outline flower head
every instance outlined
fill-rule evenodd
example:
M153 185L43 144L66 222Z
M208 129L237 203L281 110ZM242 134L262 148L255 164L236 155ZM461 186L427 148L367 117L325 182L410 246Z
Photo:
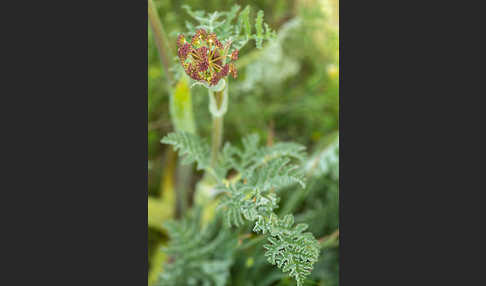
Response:
M233 62L238 59L238 51L236 48L230 55L229 50L231 45L231 41L226 42L224 45L218 40L216 35L212 33L208 34L204 29L198 29L189 43L182 34L178 36L177 41L178 50L177 53L180 61L185 71L192 79L204 82L212 86L217 84L219 80L226 77L230 72L235 79L238 73Z

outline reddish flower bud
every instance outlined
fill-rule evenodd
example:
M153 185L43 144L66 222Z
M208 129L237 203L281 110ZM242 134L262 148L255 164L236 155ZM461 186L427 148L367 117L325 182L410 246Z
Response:
M209 65L208 61L202 61L198 62L198 71L202 72L206 71L209 67Z
M220 72L222 78L223 77L224 77L228 75L229 69L229 65L227 64L225 65L224 66Z
M189 77L191 74L191 65L192 65L190 62L189 64L183 65L184 69L184 70Z
M232 53L231 55L231 59L234 61L238 59L238 56L239 52L236 48Z
M230 74L232 75L235 80L237 77L237 71L235 66L232 62L231 64L230 62L229 67L230 65L229 70Z
M195 80L200 80L200 77L198 73L197 74L197 69L194 67L192 63L190 63L185 66L185 71L187 75Z
M181 34L180 33L177 39L177 47L179 48L186 42L185 37Z
M207 38L207 32L203 29L198 29L195 34L192 38L191 43L192 45L198 47L201 45L201 41L205 41Z
M216 85L219 81L221 78L220 73L215 73L211 79L210 85Z
M212 43L213 44L218 47L218 48L223 49L223 45L221 43L217 38L216 34L212 33L208 35L208 42Z
M208 55L209 50L207 47L203 46L203 47L198 48L196 52L199 58L197 61L198 69L200 72L205 71L207 70L209 66Z
M200 39L205 40L206 40L208 34L207 33L204 29L200 29L196 31L196 34L199 34L202 38Z
M190 77L194 79L195 80L201 80L201 78L198 72L197 68L191 65L191 72Z
M178 50L178 55L181 61L185 61L187 57L191 50L192 49L190 44L186 42L186 43L181 46Z
M196 51L199 57L200 55L201 59L207 59L208 54L209 50L206 46L205 46L198 48Z
M214 54L212 58L212 59L214 63L221 67L223 64L221 56L219 52L217 51L219 50L215 50Z

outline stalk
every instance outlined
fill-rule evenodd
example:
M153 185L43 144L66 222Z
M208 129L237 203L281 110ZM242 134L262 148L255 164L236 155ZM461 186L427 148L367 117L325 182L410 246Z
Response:
M170 60L172 52L168 43L168 39L161 22L155 5L152 0L148 0L148 16L151 29L158 51L160 60L168 82L167 89L171 99L170 104L171 121L176 130L180 130L188 132L195 133L195 126L193 118L191 94L188 85L187 78L183 77L173 89L174 82L170 69ZM186 210L188 203L188 195L190 187L190 179L193 173L192 166L178 163L176 171L177 206L176 211L176 217L180 217Z
M172 83L173 78L169 70L170 63L169 59L169 55L171 54L166 34L164 30L155 6L152 0L148 0L148 16L150 24L156 44L159 54L160 59L169 83Z
M212 116L212 136L211 157L210 165L213 169L217 162L218 155L222 144L223 132L223 128L224 116L227 110L228 100L228 85L225 80L221 80L219 84L216 86L208 89L209 101L209 110Z
M213 115L212 118L212 137L211 158L211 162L210 164L212 168L214 168L216 164L219 151L221 147L223 135L223 129L224 115L217 116ZM215 92L214 95L218 105L220 107L221 103L223 95L223 91L219 91L221 92Z
M198 183L195 198L196 204L203 207L203 218L204 216L203 224L210 220L214 212L214 204L210 204L212 203L218 192L214 187L216 184L216 178L214 174L214 168L216 166L223 139L223 130L224 116L227 110L228 102L228 84L223 78L217 85L208 88L209 104L209 110L212 116L211 154L210 161L210 168L207 170L213 170L213 172L206 171L202 180Z
M193 117L192 103L192 99L189 84L187 77L184 74L179 80L170 96L170 107L169 105L172 123L176 131L183 131L195 134L196 132L196 128ZM177 170L177 191L178 195L177 208L177 217L180 217L184 213L188 206L188 198L191 188L191 179L193 175L193 165L185 165L178 163Z
M178 201L177 216L179 218L183 216L188 206L188 195L190 187L190 179L193 174L192 165L186 165L178 164L177 171L177 180L179 199Z

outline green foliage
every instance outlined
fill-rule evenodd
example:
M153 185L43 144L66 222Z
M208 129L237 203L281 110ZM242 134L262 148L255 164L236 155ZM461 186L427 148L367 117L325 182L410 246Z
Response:
M172 133L168 135L161 140L161 143L174 145L174 149L179 151L181 157L183 157L183 164L190 164L197 161L197 168L200 170L207 168L209 165L209 147L206 142L197 136L191 133L180 131L182 132Z
M311 184L304 202L305 210L297 216L297 221L309 224L311 230L320 232L320 236L336 230L339 226L338 214L339 210L339 137L336 137L332 142L321 150L315 153L305 164L305 172L311 179Z
M306 155L304 151L305 147L299 144L286 142L280 142L270 147L269 146L263 147L259 147L259 136L256 134L246 136L242 140L243 149L237 148L228 143L224 146L222 162L228 164L233 168L243 174L245 174L245 177L250 177L255 168L259 167L266 163L278 158L292 158L301 161L305 159Z
M240 13L240 17L238 19L238 23L236 31L239 33L243 26L244 31L244 35L245 35L247 39L249 39L251 35L251 26L249 18L250 11L250 7L248 6Z
M198 168L205 169L215 176L219 183L219 187L224 194L220 208L224 210L226 226L243 226L245 221L254 222L253 232L264 234L270 243L266 245L268 261L280 268L296 280L298 285L302 284L305 277L311 272L313 264L317 261L319 250L318 242L311 233L301 233L308 227L303 224L293 226L294 220L290 214L279 220L274 211L277 207L279 190L296 184L305 189L304 177L298 165L292 164L292 160L299 162L305 158L304 147L294 143L280 143L273 146L260 148L258 144L259 139L257 135L246 136L242 141L243 148L233 147L230 143L226 143L216 171L209 167L209 157L207 144L196 136L182 132L168 134L161 142L173 145L185 158L186 163L197 161ZM238 171L241 179L232 182L226 179L228 171L232 169Z
M306 276L310 274L312 270L312 265L318 260L319 252L319 244L310 232L302 233L308 226L304 224L299 224L293 227L294 221L293 215L288 215L278 221L274 215L270 217L271 222L270 224L268 240L270 243L263 246L267 251L265 255L270 263L282 269L283 272L289 272L289 276L293 277L297 281L297 285L302 285Z
M256 33L253 33L250 20L250 6L247 6L238 14L240 10L240 5L234 5L228 12L222 12L216 11L212 13L208 13L200 10L194 11L187 5L183 5L182 7L197 23L196 25L186 20L186 26L189 35L193 35L197 29L204 29L210 33L214 33L223 41L231 40L233 49L241 49L251 39L255 40L257 48L262 48L263 40L269 40L275 38L276 33L269 28L268 24L265 23L265 34L263 31L263 18L264 14L262 10L257 13L257 17L255 21L255 25ZM236 22L234 25L233 23L236 18Z
M225 286L229 276L229 269L232 263L233 253L237 244L236 237L226 229L220 230L220 224L218 219L206 227L201 226L200 212L196 211L195 214L180 221L167 221L164 225L168 232L170 237L170 241L167 247L162 250L169 256L169 262L165 264L165 268L161 274L157 285L164 286L190 285L221 286Z
M261 9L257 14L256 23L255 21L256 35L256 47L260 49L262 48L262 42L264 37L263 30L263 19L264 13Z
M268 240L269 232L251 232L256 225L262 225L266 222L246 219L256 213L268 218L274 213L278 219L292 213L297 224L304 223L308 225L307 231L320 238L328 236L339 228L339 189L338 184L339 172L338 153L328 152L329 142L338 129L339 99L338 26L336 17L323 7L336 0L287 1L243 0L237 3L242 7L234 6L232 1L211 0L205 1L185 0L199 20L188 14L178 0L154 0L164 27L168 35L172 61L175 81L182 72L176 60L176 38L178 34L191 35L200 24L213 29L221 40L232 38L234 46L241 45L237 66L238 78L229 80L230 102L224 120L224 140L237 143L226 151L222 150L217 164L212 171L220 179L218 187L210 186L218 196L211 202L212 206L219 205L219 212L224 213L217 229L206 242L211 243L220 231L227 230L223 225L232 224L231 232L240 235L241 244L234 253L233 247L218 248L200 260L201 266L193 275L189 267L182 272L188 279L179 278L163 285L215 284L216 278L203 278L196 273L208 273L222 264L221 259L228 251L228 257L232 256L231 265L214 272L229 272L225 285L246 286L295 285L295 278L268 262L265 253L270 253L262 245L274 245ZM170 101L165 70L161 68L158 52L149 28L148 80L149 162L149 198L159 198L161 177L171 146L160 144L160 138L175 130L178 124L171 121L169 110ZM257 192L239 191L238 184L243 184L252 166L272 163L272 151L275 157L290 160L284 167L299 166L294 172L305 175L305 191L299 183L264 191L260 187ZM305 285L317 285L338 286L339 250L335 243L321 250L311 273L307 277ZM193 107L195 127L202 138L211 138L211 116L207 109L208 103L207 89L197 86L190 89ZM168 237L157 228L149 227L149 266L169 274L177 254L165 255L163 266L158 266L158 245L166 243ZM284 155L277 150L277 145L290 143L277 143L270 147L259 147L258 138L246 154L241 138L254 132L264 141L296 141L306 147L310 155L307 159L304 151L294 151L294 156ZM194 172L192 176L182 177L193 187L200 178L201 172ZM259 50L260 42L251 35L265 35ZM163 221L156 219L150 222L160 228ZM196 219L192 216L185 219L195 223ZM245 155L232 153L234 148ZM199 223L197 228L201 233L204 229ZM275 256L275 263L283 257ZM256 45L246 44L254 40ZM254 174L261 172L258 166ZM278 30L277 34L268 27ZM188 248L189 253L196 248ZM264 153L270 156L266 159Z
M336 181L339 177L339 137L337 137L328 147L321 151L316 153L305 165L306 172L314 176L321 176L326 174L330 174Z

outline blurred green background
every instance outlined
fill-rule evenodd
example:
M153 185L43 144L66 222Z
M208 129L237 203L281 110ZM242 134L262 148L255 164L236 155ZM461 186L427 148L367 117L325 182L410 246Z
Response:
M224 124L224 141L239 142L241 137L250 133L258 133L263 141L294 141L305 145L309 154L317 154L337 138L339 111L339 53L338 0L307 0L239 1L217 0L196 1L154 0L162 23L169 39L175 64L176 38L179 33L186 32L185 21L192 20L181 7L185 4L196 10L204 10L208 12L229 10L235 3L243 7L250 4L253 19L258 10L264 10L264 19L277 34L277 39L271 43L264 42L264 50L257 50L253 43L245 46L240 52L238 63L238 79L230 79L229 86L230 101ZM163 179L176 159L159 140L174 129L171 123L169 111L169 98L166 75L161 65L151 29L149 27L148 48L148 116L149 198L162 198ZM315 236L319 238L334 233L338 228L338 182L336 176L325 174L311 184L309 193L296 213L296 220L308 223ZM338 285L338 247L333 247L324 251L309 280L309 285ZM208 97L205 88L196 86L191 89L195 122L199 136L210 137L211 127L211 117L208 111ZM157 221L157 217L149 217L149 265L151 270L159 265L162 257L156 255L159 247L167 238L162 228L154 227L151 222ZM268 263L243 274L244 282L233 280L229 285L255 285L276 271ZM294 285L290 279L280 278L266 285ZM244 269L251 253L240 259ZM190 184L195 184L200 175L196 171ZM235 272L235 279L243 275ZM160 218L164 215L160 210Z

